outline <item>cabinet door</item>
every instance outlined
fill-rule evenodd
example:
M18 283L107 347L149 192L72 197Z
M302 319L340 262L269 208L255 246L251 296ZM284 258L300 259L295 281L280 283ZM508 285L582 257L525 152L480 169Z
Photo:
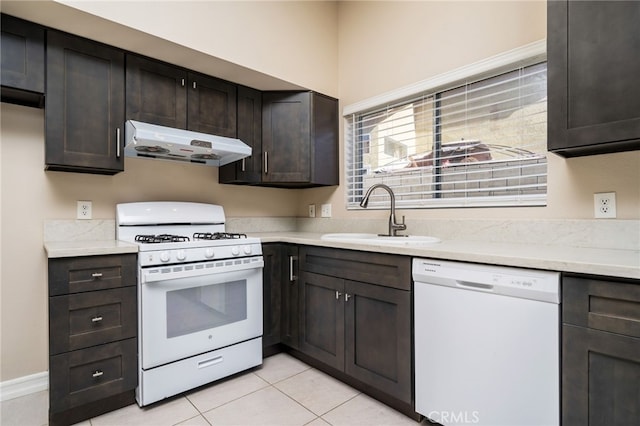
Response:
M640 85L637 80L640 73L640 33L637 29L640 21L640 2L610 1L548 1L548 149L568 156L614 152L623 150L640 149Z
M236 86L226 81L195 73L188 73L188 98L187 103L188 107L187 124L189 130L216 135L235 138L237 134L236 126L237 118Z
M252 148L252 155L239 161L219 167L219 183L234 183L238 184L249 183L261 183L262 163L262 95L260 91L242 86L238 86L237 101L237 137L243 142Z
M310 92L265 92L263 96L263 138L262 142L263 156L263 168L262 181L272 183L306 183L310 181L311 166L310 161Z
M611 426L634 425L640 424L640 339L566 324L563 327L562 424L566 426L603 425Z
M48 31L47 38L46 102L45 117L46 139L45 161L47 169L109 174L114 174L124 169L123 149L124 103L124 53L117 49L88 40L55 31Z
M267 347L276 344L280 342L280 317L282 297L281 292L282 262L282 245L278 244L266 244L262 245L264 262L263 277L263 334L262 341L263 347Z
M411 306L411 292L351 281L345 281L345 318L346 322L345 359L345 372L351 376L380 390L404 402L411 403L412 387Z
M338 148L339 144L338 139L339 125L338 100L318 93L312 93L312 104L311 102L312 116L311 140L312 145L311 152L311 182L315 185L339 185L339 159Z
M297 246L285 245L282 250L282 256L283 266L282 270L283 274L281 278L282 288L281 334L281 339L283 343L295 349L299 349L299 293L298 250Z
M344 280L332 277L301 271L299 279L301 292L300 303L300 350L305 353L326 364L340 370L344 370L344 342L345 338L344 319Z
M45 84L45 43L44 39L45 31L39 25L3 14L1 18L1 59L0 63L1 69L2 102L11 102L31 106L42 107Z
M133 55L127 55L126 80L126 115L127 119L181 129L187 129L187 72L179 67Z

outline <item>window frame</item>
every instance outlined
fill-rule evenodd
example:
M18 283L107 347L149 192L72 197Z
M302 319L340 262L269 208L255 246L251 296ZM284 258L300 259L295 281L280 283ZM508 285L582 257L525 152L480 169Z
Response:
M374 112L387 105L399 106L410 102L420 96L433 96L435 122L434 127L434 149L439 149L442 144L440 132L436 131L439 121L435 114L439 109L439 96L448 90L490 78L522 68L546 62L546 39L535 42L414 84L397 89L344 107L343 112L345 135L345 189L346 206L348 210L360 210L359 201L366 189L363 175L349 174L359 169L352 166L358 139L364 137L355 127L350 124L355 117ZM413 202L397 202L399 208L414 209L451 207L480 207L545 206L547 197L546 184L547 167L546 151L539 153L543 161L545 181L541 186L545 187L544 193L529 197L489 196L450 198L426 198ZM386 203L371 203L370 208L385 208ZM441 182L436 182L439 191Z

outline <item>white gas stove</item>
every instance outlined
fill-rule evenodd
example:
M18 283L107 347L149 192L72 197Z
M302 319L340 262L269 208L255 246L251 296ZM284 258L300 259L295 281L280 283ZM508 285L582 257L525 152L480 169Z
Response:
M117 239L138 244L139 366L139 384L136 395L138 404L143 406L252 367L262 364L262 270L264 265L260 239L225 232L225 216L221 206L208 204L179 202L120 203L117 207Z

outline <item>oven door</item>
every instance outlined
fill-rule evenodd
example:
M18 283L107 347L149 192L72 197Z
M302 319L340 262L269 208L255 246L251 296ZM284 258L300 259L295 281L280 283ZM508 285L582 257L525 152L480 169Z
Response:
M245 258L187 264L140 268L140 335L141 367L147 369L258 337L262 335L262 271L264 263L261 256Z

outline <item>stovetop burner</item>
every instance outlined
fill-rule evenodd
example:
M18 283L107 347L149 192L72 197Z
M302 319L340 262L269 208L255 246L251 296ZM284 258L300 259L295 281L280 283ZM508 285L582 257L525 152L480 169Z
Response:
M154 243L177 242L186 242L190 241L190 238L186 236L173 235L169 234L161 234L157 235L135 235L135 241L143 244L148 243Z
M234 239L247 238L246 234L235 233L219 232L211 233L208 232L204 233L193 233L193 240L213 240L230 239Z

